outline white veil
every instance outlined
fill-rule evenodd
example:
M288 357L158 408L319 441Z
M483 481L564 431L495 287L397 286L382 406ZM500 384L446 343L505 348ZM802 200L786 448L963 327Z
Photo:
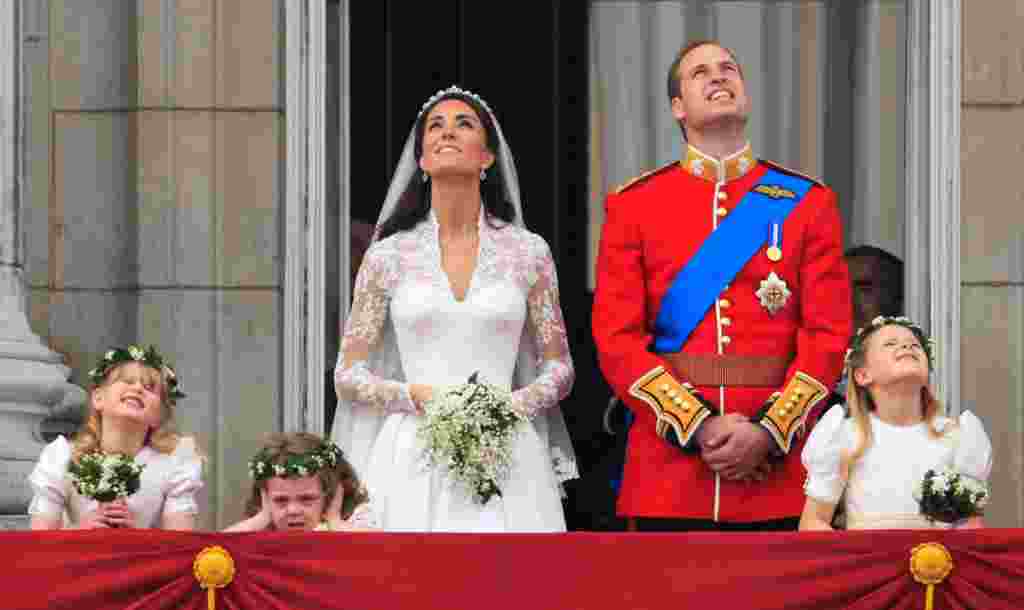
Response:
M488 113L498 136L496 161L491 171L501 172L506 191L505 196L515 209L514 225L525 228L519 184L513 156L496 117L484 100L470 92L454 86L439 91L424 104L407 138L376 224L373 242L377 241L382 223L391 217L411 181L421 179L415 152L415 137L420 115L442 97L449 95L469 97L480 104ZM365 406L355 404L339 395L331 433L332 440L343 450L360 477L364 477L372 449L387 414ZM555 406L544 411L533 420L537 433L550 449L552 465L557 481L561 483L579 477L575 454L560 406ZM382 378L405 381L393 326L389 315L379 342L371 352L368 362L371 371ZM512 389L524 388L536 379L538 360L535 340L526 324L521 339ZM339 352L338 365L343 361Z

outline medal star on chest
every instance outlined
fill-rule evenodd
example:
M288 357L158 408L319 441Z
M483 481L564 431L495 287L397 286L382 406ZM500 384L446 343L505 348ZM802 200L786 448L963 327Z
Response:
M774 315L785 306L792 294L789 289L785 281L772 271L767 278L760 282L760 287L755 293L759 300L761 305L767 310L770 315Z

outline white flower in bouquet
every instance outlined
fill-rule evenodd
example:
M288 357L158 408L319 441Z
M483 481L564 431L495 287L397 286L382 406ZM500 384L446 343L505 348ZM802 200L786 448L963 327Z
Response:
M986 483L947 467L928 470L919 484L915 486L914 495L919 504L921 513L930 520L951 523L982 514L989 499L989 491Z
M456 484L465 488L479 504L486 504L494 495L501 496L501 486L507 480L512 468L512 447L518 432L517 427L525 418L511 408L511 393L507 389L479 382L475 373L468 382L443 391L425 406L425 416L419 427L418 434L424 445L424 460L427 466L440 468L446 471Z
M108 502L129 496L139 490L141 475L144 465L136 463L133 458L123 454L112 454L108 455L98 452L83 454L77 461L69 464L69 475L74 486L78 493L101 502Z

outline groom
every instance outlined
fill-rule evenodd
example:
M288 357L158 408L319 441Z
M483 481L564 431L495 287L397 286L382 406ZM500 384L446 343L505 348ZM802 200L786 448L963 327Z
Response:
M837 381L851 329L852 309L848 274L841 247L841 225L834 192L811 178L754 157L745 133L750 107L741 68L733 52L711 40L688 44L678 54L667 75L670 104L687 144L685 158L636 178L608 196L598 261L593 327L602 372L633 414L618 509L634 529L655 531L796 529L803 500L800 454L809 413Z

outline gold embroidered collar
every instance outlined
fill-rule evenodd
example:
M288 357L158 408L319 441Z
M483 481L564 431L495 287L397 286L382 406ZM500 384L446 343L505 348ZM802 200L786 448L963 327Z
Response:
M721 160L716 159L702 152L692 145L688 145L685 157L680 163L683 169L693 175L714 182L727 182L741 177L751 170L757 164L752 152L751 147L748 142L741 150Z

